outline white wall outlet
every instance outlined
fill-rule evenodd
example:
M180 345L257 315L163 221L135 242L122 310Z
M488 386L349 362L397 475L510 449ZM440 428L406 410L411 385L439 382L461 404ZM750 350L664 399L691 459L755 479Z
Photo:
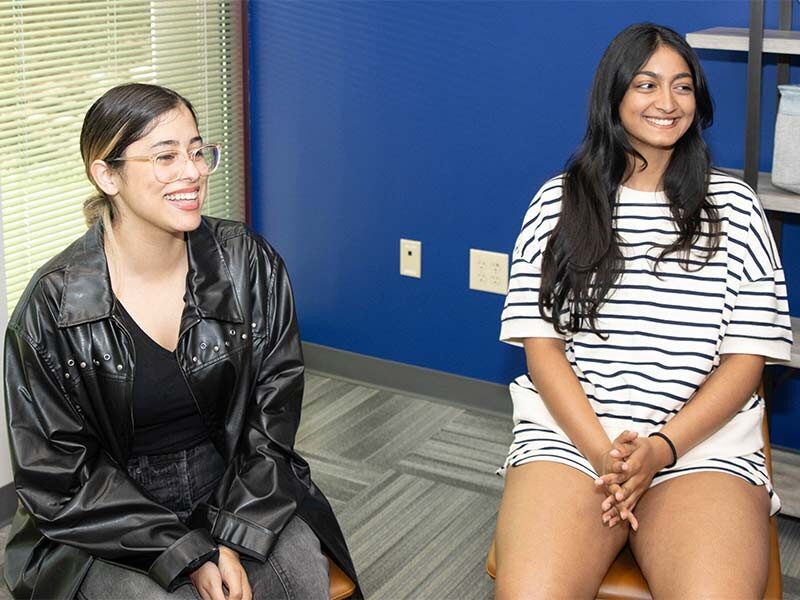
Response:
M508 254L474 249L470 249L470 289L505 295L508 290L508 280L509 258Z
M400 274L409 277L421 278L421 241L405 239L400 239Z

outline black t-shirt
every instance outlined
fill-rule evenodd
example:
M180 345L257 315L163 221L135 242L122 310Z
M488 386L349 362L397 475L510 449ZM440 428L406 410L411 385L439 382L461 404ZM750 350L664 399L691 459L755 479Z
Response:
M133 339L136 355L136 364L133 387L134 437L131 456L166 454L190 448L209 438L207 427L180 369L175 354L162 347L143 331L121 304L117 301L124 324Z

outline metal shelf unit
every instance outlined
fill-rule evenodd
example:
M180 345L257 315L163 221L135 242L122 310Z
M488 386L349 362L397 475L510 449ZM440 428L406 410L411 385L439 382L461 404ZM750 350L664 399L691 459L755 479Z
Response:
M775 187L771 181L771 174L758 169L759 152L761 79L763 53L778 54L778 84L789 83L789 56L800 56L800 31L791 31L792 11L791 2L785 0L780 4L779 29L764 30L764 0L750 0L750 28L716 27L686 34L686 40L693 48L729 51L748 52L747 107L745 138L745 166L744 170L724 169L742 178L757 191L765 209L772 211L771 224L777 243L780 244L782 213L800 213L800 195ZM790 361L787 366L800 369L800 317L791 317L794 342Z

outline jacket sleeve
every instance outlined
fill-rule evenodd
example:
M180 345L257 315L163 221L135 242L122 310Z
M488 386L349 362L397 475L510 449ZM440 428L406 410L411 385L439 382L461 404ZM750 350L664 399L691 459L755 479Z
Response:
M266 262L259 271L269 273L266 292L266 335L262 347L254 345L254 359L258 362L239 446L212 498L201 521L209 524L214 539L254 559L265 561L284 526L289 522L311 485L308 464L294 452L293 446L300 419L304 379L304 366L291 286L282 260L275 253L262 250L257 260Z
M171 590L187 580L182 576L216 555L217 549L208 531L190 531L172 512L146 497L140 489L103 449L84 418L80 406L72 403L66 390L59 382L49 363L49 355L12 326L7 329L5 344L5 391L12 467L17 496L41 534L50 540L78 548L91 555L147 572L149 576L165 589Z

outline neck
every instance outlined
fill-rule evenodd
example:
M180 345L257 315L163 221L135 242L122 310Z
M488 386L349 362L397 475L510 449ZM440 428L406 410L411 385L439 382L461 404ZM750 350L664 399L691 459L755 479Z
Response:
M157 284L175 277L183 278L188 270L187 247L182 233L171 234L162 231L152 232L144 232L135 228L122 226L118 223L113 228L113 240L107 236L105 242L106 255L109 263L112 287L118 296L122 298L128 281L136 287L143 284Z
M669 151L643 152L639 150L646 160L646 165L639 157L629 156L628 172L623 182L626 187L641 191L659 191L663 189L663 178L671 156L671 148Z

